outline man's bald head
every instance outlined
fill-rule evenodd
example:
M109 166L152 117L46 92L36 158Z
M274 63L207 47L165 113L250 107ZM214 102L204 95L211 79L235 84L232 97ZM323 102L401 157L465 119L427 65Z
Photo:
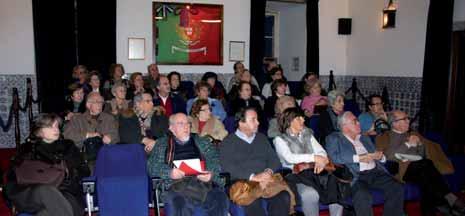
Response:
M186 141L189 139L190 135L190 124L187 116L183 113L177 113L172 115L171 115L169 119L169 129L173 134L176 138L182 141Z
M86 107L88 111L89 111L91 115L99 115L102 111L102 109L104 101L103 97L97 92L92 92L87 95Z

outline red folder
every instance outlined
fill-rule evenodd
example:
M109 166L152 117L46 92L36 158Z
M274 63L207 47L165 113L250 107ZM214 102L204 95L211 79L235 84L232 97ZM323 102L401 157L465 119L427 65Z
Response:
M202 170L198 171L192 168L188 165L182 161L179 167L179 169L183 171L184 172L186 176L190 176L202 174L205 170L205 161L200 161L201 169Z

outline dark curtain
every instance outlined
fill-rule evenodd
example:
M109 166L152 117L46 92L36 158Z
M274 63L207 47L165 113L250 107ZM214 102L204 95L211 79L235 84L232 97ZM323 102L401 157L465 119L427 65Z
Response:
M319 0L307 0L306 14L307 36L307 61L306 72L314 72L319 74L319 4Z
M251 72L255 77L259 83L261 88L266 81L266 75L263 68L264 46L265 48L264 31L265 16L266 6L266 0L251 0L251 9L250 32L250 68L249 68Z
M429 131L443 132L446 106L447 100L448 82L450 71L452 29L454 0L431 0L429 7L427 26L424 64L422 86L422 95L420 121L420 131L424 132Z
M61 112L64 106L64 97L65 85L70 81L72 68L76 65L77 61L75 53L76 47L74 35L74 2L69 0L55 1L33 0L33 20L34 32L36 71L38 91L41 101L42 112Z
M84 0L79 0L77 6L77 10L78 46L78 57L79 63L87 66L89 70L97 70L106 78L108 78L108 71L109 67L112 63L116 63L116 0L106 1Z
M67 93L67 87L71 82L72 69L75 65L80 64L86 65L90 69L96 69L106 75L110 64L115 62L116 58L116 0L106 1L74 0L49 1L37 0L33 0L33 16L37 82L39 95L41 99L41 104L42 112L61 112L64 107L64 98Z

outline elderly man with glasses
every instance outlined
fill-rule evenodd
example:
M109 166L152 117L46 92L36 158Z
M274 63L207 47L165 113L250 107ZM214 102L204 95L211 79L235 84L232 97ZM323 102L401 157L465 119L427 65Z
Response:
M178 113L170 116L169 121L169 135L158 139L156 147L152 149L149 153L147 164L149 175L153 177L157 176L161 178L169 189L164 197L164 201L171 210L168 215L192 215L199 208L207 215L214 215L223 216L227 215L229 200L221 187L223 183L219 176L220 166L217 148L207 139L191 133L191 125L186 115L182 113ZM183 168L182 161L188 163L187 160L191 161L197 161L190 165L194 168L196 162L201 168L204 163L203 170L192 172L187 169Z
M367 112L362 113L358 118L360 122L361 129L363 134L370 136L375 136L389 129L389 125L387 123L387 114L384 110L384 103L381 96L376 94L374 94L369 96L367 104Z
M118 125L114 117L110 114L103 112L102 111L104 100L102 96L97 92L92 92L87 95L86 104L86 112L75 114L71 120L64 125L64 137L67 139L73 140L76 146L85 152L85 160L89 163L89 167L93 172L93 167L98 150L102 144L114 144L120 141L119 140Z
M376 151L374 146L369 137L361 135L360 125L356 117L350 112L345 112L338 115L337 122L341 132L335 132L329 135L326 139L326 149L329 156L335 164L344 164L349 168L354 177L351 183L352 198L356 215L373 216L372 205L372 198L369 189L379 189L383 190L385 199L383 216L399 216L403 215L403 189L402 184L397 181L389 174L381 163L387 161L382 151Z
M399 180L419 185L422 192L422 210L424 215L434 215L435 207L446 212L455 211L465 213L465 204L453 194L444 180L441 174L450 174L454 172L453 166L442 150L439 144L433 142L423 137L416 132L410 130L410 120L407 114L402 111L397 110L390 113L388 119L391 126L391 130L384 133L376 138L376 145L378 150L384 151L388 161L388 168L391 173L396 176Z

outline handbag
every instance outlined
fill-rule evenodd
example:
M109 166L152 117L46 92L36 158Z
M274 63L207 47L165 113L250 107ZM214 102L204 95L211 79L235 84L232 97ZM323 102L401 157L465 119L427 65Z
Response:
M97 157L98 153L98 152L103 145L103 141L102 138L97 136L98 137L93 137L86 139L83 143L83 151L85 156L85 160L88 161L95 161Z
M253 202L259 198L270 198L275 196L282 191L287 191L290 196L290 204L289 213L292 214L294 213L294 206L296 205L295 196L293 192L280 174L274 174L272 178L274 179L264 187L260 185L260 183L255 181L241 180L236 181L230 188L229 193L230 200L239 205L245 206L249 205Z
M41 184L52 185L58 187L63 181L66 175L66 167L63 159L60 163L52 164L37 160L26 159L22 161L22 163L18 165L15 169L17 183L21 185L36 184Z
M324 171L335 176L337 180L343 183L350 183L352 180L353 176L349 169L345 166L343 165L335 164L330 161L324 168ZM307 169L314 169L315 167L315 163L313 162L307 163L309 162L304 162L296 164L293 167L293 174L297 174Z
M211 191L212 187L212 183L210 182L203 182L199 180L194 176L190 177L188 176L176 181L171 185L169 190L179 193L189 198L193 201L197 203L201 203L205 202L206 199L209 191Z

